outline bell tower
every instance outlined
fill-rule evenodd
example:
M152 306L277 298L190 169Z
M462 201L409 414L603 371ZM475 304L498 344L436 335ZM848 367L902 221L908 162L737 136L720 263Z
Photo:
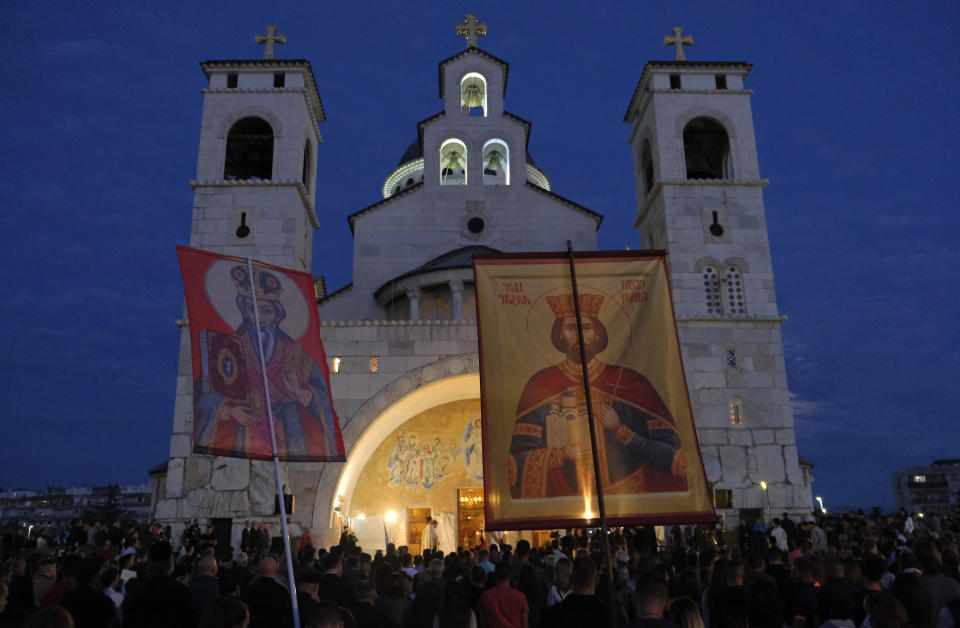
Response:
M269 26L266 34L255 39L267 45L263 60L208 60L200 64L209 84L203 91L203 106L196 178L190 182L194 195L190 246L222 254L249 257L275 265L310 272L313 230L319 226L315 204L316 156L321 137L317 127L325 118L312 68L307 60L274 59L273 46L286 40ZM154 516L173 525L176 539L185 522L196 517L245 517L272 514L275 496L267 463L192 454L191 444L193 427L192 404L193 380L188 322L180 321L181 337L173 426L166 476L156 502ZM234 525L233 535L238 536L240 523Z
M266 262L308 272L311 266L313 229L319 227L315 205L316 152L321 140L317 125L326 119L310 63L305 60L273 59L273 44L286 41L269 26L267 36L258 36L257 42L268 44L263 60L209 60L200 64L210 84L203 91L203 110L196 180L190 181L195 193L191 246L227 254L253 257Z
M745 510L769 519L787 510L798 514L811 511L811 493L799 466L780 330L784 318L778 314L762 192L768 181L760 178L750 99L752 92L743 85L752 65L742 62L687 62L682 47L694 42L675 27L673 37L664 37L664 44L678 47L675 61L649 61L644 68L624 119L633 127L629 139L633 153L638 212L634 225L639 231L645 248L666 250L682 354L703 459L718 510L732 517Z

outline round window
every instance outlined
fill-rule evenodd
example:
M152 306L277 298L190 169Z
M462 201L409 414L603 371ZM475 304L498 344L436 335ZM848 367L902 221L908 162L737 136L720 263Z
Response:
M467 228L470 232L474 234L478 234L482 232L485 226L484 220L479 217L473 217L468 220L467 224Z

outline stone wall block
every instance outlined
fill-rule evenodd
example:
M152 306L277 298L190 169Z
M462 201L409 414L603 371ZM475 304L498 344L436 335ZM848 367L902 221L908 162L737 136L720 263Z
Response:
M155 515L155 519L162 521L178 517L178 510L179 501L174 499L166 499L158 502L156 506Z
M319 476L319 472L315 470L301 469L288 465L287 489L297 496L297 511L300 507L300 494L305 492L316 491L316 483Z
M197 455L186 458L184 487L189 491L205 486L210 483L212 466L213 461L210 457Z
M241 490L246 488L250 479L250 461L246 459L222 457L216 457L213 462L213 467L211 477L211 485L213 489L220 491L226 491Z
M758 476L755 476L757 481L763 480L769 484L781 482L785 482L784 455L782 446L778 445L761 445L753 448L752 453L756 460Z
M795 442L795 435L794 430L790 429L777 429L776 432L776 443L783 445L793 445Z
M171 436L170 455L171 458L185 458L189 456L192 450L191 437L186 434L175 434Z
M724 397L722 389L703 389L699 391L700 402L705 405L719 405L724 404Z
M260 515L270 515L274 510L276 495L276 482L274 476L272 464L261 461L251 461L248 494L251 514Z
M737 429L736 428L728 430L729 442L732 445L750 446L754 444L751 431L746 429Z
M701 448L701 454L708 481L713 482L721 481L723 476L722 472L720 456L717 447L707 446Z
M732 486L737 486L741 484L745 481L747 472L747 459L745 447L735 446L719 446L718 450L723 470L723 481Z
M753 441L758 445L774 444L775 440L775 434L774 430L755 429L753 432Z
M800 468L797 447L793 445L783 446L783 451L786 479L789 483L799 486L803 484L803 474Z
M167 474L167 485L166 489L168 497L173 498L182 496L184 485L184 472L185 462L183 458L171 458L168 463Z
M728 430L720 429L703 429L698 431L698 439L701 447L712 445L727 444L728 442Z

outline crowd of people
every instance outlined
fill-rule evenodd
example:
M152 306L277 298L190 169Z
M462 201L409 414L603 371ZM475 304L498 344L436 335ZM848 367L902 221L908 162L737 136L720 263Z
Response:
M297 607L292 606L288 569L264 525L247 526L239 553L220 546L194 522L176 543L162 526L93 526L67 533L60 545L54 538L27 548L14 534L3 537L0 571L0 627L68 628L289 628L297 614L303 628L548 628L610 626L708 628L948 628L960 621L960 575L957 568L960 519L940 515L920 517L902 511L886 516L877 511L822 514L797 523L785 515L767 524L741 521L736 534L723 534L708 528L669 527L659 540L652 527L618 528L609 533L610 561L602 534L598 530L557 532L546 545L532 548L529 541L441 552L430 548L414 555L404 545L368 553L346 532L337 546L315 549L309 538L295 540L294 567Z

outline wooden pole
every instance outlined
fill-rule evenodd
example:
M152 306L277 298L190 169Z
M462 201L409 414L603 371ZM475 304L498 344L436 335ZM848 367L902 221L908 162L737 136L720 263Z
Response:
M598 455L597 436L592 405L592 401L583 331L578 289L575 271L573 244L568 239L568 253L579 344L581 367L587 412L599 513L604 546L607 558L607 575L611 621L611 625L615 627L619 624L618 609L616 603L615 583L613 574L614 566L610 545L609 530L606 515L603 489Z
M291 601L293 614L294 628L300 628L300 621L290 544L288 532L286 509L283 493L280 466L271 401L260 327L259 311L256 296L256 290L251 258L247 258L248 278L251 290L255 323L255 333L263 382L271 441L277 492L280 507L281 521L281 526Z

